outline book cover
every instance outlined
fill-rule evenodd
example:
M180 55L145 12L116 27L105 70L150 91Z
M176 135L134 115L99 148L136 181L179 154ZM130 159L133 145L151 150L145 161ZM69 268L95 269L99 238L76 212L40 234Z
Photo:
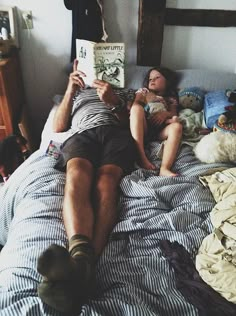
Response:
M125 43L97 43L85 40L76 39L76 54L78 61L78 69L84 72L87 75L83 79L85 83L91 86L93 80L98 79L103 80L109 82L113 86L119 88L124 88L125 84L124 66L125 64Z

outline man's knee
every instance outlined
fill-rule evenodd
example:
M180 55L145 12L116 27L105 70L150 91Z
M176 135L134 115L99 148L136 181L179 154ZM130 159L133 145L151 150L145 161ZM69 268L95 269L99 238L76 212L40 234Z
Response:
M85 173L91 173L91 172L93 168L91 162L86 159L77 157L71 159L67 162L66 171L67 175L73 176L74 175L78 174L82 172Z
M67 162L66 177L66 190L77 190L81 185L85 187L90 186L91 184L92 179L93 175L93 167L91 163L88 160L80 158L72 158Z
M110 190L118 189L117 188L123 175L123 171L120 167L113 165L105 165L98 169L96 181L96 185L95 186L97 191L104 192L104 194L106 194L105 192L110 192Z

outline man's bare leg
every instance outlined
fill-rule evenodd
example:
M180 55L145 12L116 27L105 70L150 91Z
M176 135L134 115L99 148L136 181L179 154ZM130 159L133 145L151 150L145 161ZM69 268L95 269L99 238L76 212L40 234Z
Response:
M67 166L65 193L63 212L63 216L67 235L69 240L69 251L63 247L56 245L52 245L42 253L38 260L37 271L44 276L44 280L38 285L38 292L39 296L45 303L59 311L67 313L79 312L84 301L91 292L91 284L94 284L93 280L94 272L94 250L92 243L94 224L94 214L91 202L91 189L93 178L93 166L89 161L79 158L74 158L68 161Z
M63 215L64 223L69 242L69 252L76 265L75 275L78 271L78 281L86 286L92 276L95 262L94 253L94 248L92 242L93 238L94 224L95 217L94 216L94 210L92 206L92 187L94 178L92 165L88 160L80 158L73 158L67 162L67 173L65 189L65 195L63 207Z
M103 249L107 243L109 235L113 228L116 222L118 214L117 211L117 206L119 195L119 187L120 181L123 175L123 171L120 167L113 165L105 165L98 169L95 187L94 196L95 196L96 214L94 234L93 243L95 250L96 256L100 255Z
M74 158L69 160L67 164L65 194L63 206L63 215L64 223L67 235L69 239L76 234L80 234L86 236L92 240L93 236L94 220L94 213L91 202L91 190L93 179L93 166L88 160L80 158Z

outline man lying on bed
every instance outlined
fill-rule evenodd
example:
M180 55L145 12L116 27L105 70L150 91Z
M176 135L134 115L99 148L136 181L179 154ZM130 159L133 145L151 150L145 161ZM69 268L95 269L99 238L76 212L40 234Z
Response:
M68 85L64 97L55 114L53 126L55 132L65 131L71 123L71 113L74 112L73 120L76 116L77 132L63 144L62 153L56 167L61 170L66 170L66 182L63 209L63 215L64 223L69 242L69 249L54 245L45 250L38 260L38 272L44 276L44 281L38 286L38 294L43 301L54 308L64 312L79 311L81 306L91 293L91 289L94 284L94 268L96 257L100 255L117 218L117 204L120 180L124 174L130 172L133 166L135 155L135 146L129 128L124 128L114 112L122 107L126 107L123 90L113 90L109 83L99 80L95 80L92 89L85 89L83 78L86 75L77 69L77 60L73 66L73 71L70 75Z

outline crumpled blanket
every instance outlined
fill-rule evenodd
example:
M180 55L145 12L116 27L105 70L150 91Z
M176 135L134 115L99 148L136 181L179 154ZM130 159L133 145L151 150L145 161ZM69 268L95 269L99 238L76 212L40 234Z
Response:
M196 268L204 281L210 285L225 298L231 302L236 303L236 168L230 168L221 172L217 172L210 176L200 177L200 181L210 188L216 202L215 206L210 213L211 220L214 227L213 232L204 239L196 257Z
M193 261L189 252L180 244L177 241L171 242L168 240L160 240L159 243L164 256L166 257L169 263L173 267L175 274L177 287L185 298L193 305L197 307L199 311L199 316L235 316L236 312L236 305L228 301L224 298L210 286L204 282L197 271Z
M196 142L200 140L202 136L202 135L199 134L199 131L204 128L203 123L203 112L196 112L191 109L184 109L179 112L179 118L181 122L183 125L183 140L190 142Z

